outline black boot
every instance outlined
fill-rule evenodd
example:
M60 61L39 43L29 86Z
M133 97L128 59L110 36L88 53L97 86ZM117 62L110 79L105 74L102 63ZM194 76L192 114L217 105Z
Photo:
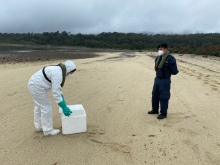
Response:
M158 115L157 119L163 119L167 117L167 115L163 115L161 114L159 115Z
M159 114L159 112L154 110L150 110L152 111L148 111L148 114Z

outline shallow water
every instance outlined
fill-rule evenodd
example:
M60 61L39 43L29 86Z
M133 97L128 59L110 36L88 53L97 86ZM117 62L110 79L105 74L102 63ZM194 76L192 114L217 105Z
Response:
M0 44L0 52L16 52L20 53L31 52L35 50L58 50L60 49L60 51L64 51L59 48L57 47L38 46L1 46Z

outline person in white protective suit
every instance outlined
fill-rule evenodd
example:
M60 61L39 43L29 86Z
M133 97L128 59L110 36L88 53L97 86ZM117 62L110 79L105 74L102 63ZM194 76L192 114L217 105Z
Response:
M28 88L32 96L35 103L34 112L34 124L37 131L43 131L44 135L55 135L59 133L61 131L58 129L54 129L53 127L52 112L52 106L49 98L47 92L52 89L52 94L55 101L62 109L65 116L69 116L72 112L71 111L66 105L66 103L64 97L62 93L62 88L64 84L65 80L66 77L71 75L72 73L76 71L76 67L73 61L69 60L68 60L63 64L61 63L55 66L49 66L45 67L34 74L30 79L28 83Z

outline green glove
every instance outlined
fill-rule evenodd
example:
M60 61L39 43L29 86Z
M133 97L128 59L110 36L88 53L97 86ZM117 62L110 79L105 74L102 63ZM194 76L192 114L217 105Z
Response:
M66 105L66 103L63 96L62 97L63 99L64 100L57 104L62 108L62 109L65 116L70 116L72 112Z
M65 99L63 94L61 94L61 96L63 100L65 103L66 105Z
M65 116L70 116L72 112L67 106L63 108L63 112Z

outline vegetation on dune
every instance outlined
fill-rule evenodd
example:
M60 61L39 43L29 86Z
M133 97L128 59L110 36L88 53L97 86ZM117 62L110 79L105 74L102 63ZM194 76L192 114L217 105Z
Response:
M182 53L202 55L207 55L220 56L220 33L209 33L205 34L201 33L195 34L154 34L132 33L104 32L96 35L94 34L72 34L65 31L61 32L57 31L58 32L54 32L32 33L0 33L0 42L4 43L19 44L33 44L44 45L67 46L82 46L92 48L105 48L120 49L143 50L156 50L156 46L161 43L164 42L168 43L170 52L173 53Z

